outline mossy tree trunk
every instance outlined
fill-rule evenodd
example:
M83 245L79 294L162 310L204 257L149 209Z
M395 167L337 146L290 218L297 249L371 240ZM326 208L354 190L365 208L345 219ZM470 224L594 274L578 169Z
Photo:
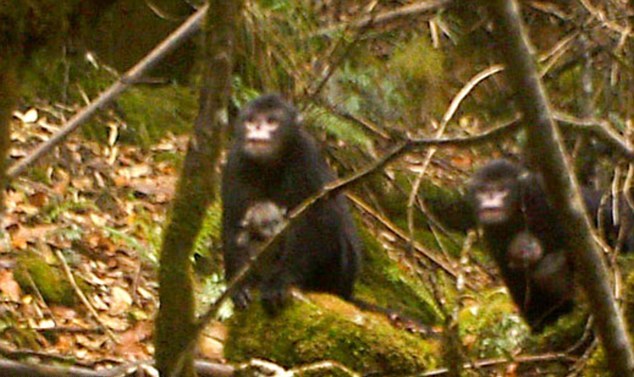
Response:
M188 149L171 212L169 223L165 230L161 256L159 277L160 283L159 293L161 305L156 323L156 363L161 376L171 376L175 374L185 377L195 376L193 354L188 354L183 360L182 368L179 374L179 355L186 349L190 339L195 335L195 307L192 276L191 254L194 241L201 227L207 207L216 195L216 169L222 147L223 125L227 105L231 92L231 78L233 63L234 36L242 3L237 1L210 0L207 17L205 66L204 78L200 96L200 108Z
M583 214L583 205L576 180L565 155L565 148L560 134L552 118L546 94L540 80L529 48L516 0L496 0L489 2L489 9L494 19L501 55L507 67L506 74L515 93L515 98L522 113L527 132L527 146L525 153L531 165L543 174L546 192L554 206L563 224L567 224L568 249L575 262L575 267L587 296L596 319L596 325L604 347L606 356L612 375L622 377L634 375L634 356L621 313L618 309L610 285L606 266L591 236L591 227L588 220Z
M8 183L6 171L7 169L8 153L10 146L10 123L13 111L16 105L19 92L17 76L17 70L23 59L23 44L24 34L20 18L25 16L24 7L13 1L7 1L0 5L0 213L4 212L4 193Z
M1 56L0 59L0 213L4 212L4 192L8 183L6 171L7 169L8 153L10 145L10 122L12 114L16 104L18 93L18 86L16 76L16 68L10 59L6 61L5 56Z

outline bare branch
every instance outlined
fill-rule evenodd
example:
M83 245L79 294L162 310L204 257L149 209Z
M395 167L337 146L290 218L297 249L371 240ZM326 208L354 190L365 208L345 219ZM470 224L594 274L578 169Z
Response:
M587 133L591 134L612 147L614 152L627 160L634 161L634 149L628 146L626 142L613 129L613 128L608 121L591 118L578 118L572 115L557 111L553 111L553 118L559 122L566 123L564 126L577 132Z
M453 1L449 0L431 0L423 2L411 4L397 9L379 14L374 17L372 16L365 16L350 24L350 22L345 22L324 28L318 31L315 35L327 35L340 30L351 27L356 28L363 28L372 25L377 25L387 23L399 18L410 16L418 15L425 12L434 11L447 6Z
M8 169L7 174L9 179L15 178L36 161L48 153L71 133L87 121L92 115L112 102L126 89L137 82L143 75L157 64L167 55L198 31L200 30L201 24L208 7L206 4L190 17L177 29L172 33L138 63L124 74L119 80L98 96L98 98L72 117L64 126L47 141L39 145L26 157L16 163Z

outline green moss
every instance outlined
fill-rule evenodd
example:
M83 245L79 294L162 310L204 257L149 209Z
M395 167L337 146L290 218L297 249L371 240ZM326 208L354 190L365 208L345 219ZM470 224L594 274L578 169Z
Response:
M232 361L240 362L255 358L265 358L286 367L326 360L333 360L355 371L379 371L385 374L401 374L412 373L436 367L439 363L434 355L438 354L439 345L435 342L423 339L419 336L394 328L384 316L361 312L358 308L334 296L323 294L308 294L310 301L294 300L277 316L270 318L256 302L247 310L236 314L229 322L230 333L225 348L225 357Z
M442 114L446 105L445 96L442 91L446 90L445 67L445 59L441 50L433 47L426 35L424 36L416 36L399 48L393 55L388 63L392 72L398 72L404 83L404 89L407 96L412 98L409 106L412 111L408 114L417 114L422 111L435 115L438 119ZM424 104L424 111L419 107Z
M190 88L175 85L170 85L158 88L154 87L149 88L135 87L128 91L117 100L122 110L128 127L121 132L121 140L147 146L163 137L169 132L180 134L191 129L197 110L196 94Z
M431 293L411 278L403 268L389 258L378 241L366 230L360 227L360 232L364 245L364 253L362 262L362 270L359 281L355 288L355 295L360 298L384 307L395 309L429 324L436 324L442 322L442 315Z
M128 89L117 99L116 114L126 126L119 128L119 141L148 146L165 136L169 132L180 134L191 129L197 110L197 98L193 90L188 87L172 84L163 86L136 86ZM111 71L100 66L96 67L81 56L76 56L65 59L51 59L49 52L41 50L31 55L29 66L23 69L22 80L24 89L23 94L27 101L36 102L41 98L49 98L55 101L84 104L86 96L94 99L118 79ZM104 142L108 140L110 129L107 125L111 122L111 117L108 122L98 118L81 127L86 137ZM71 85L59 79L67 76Z
M14 272L16 280L24 291L33 291L35 285L46 302L50 304L60 304L68 306L73 306L76 302L76 296L73 288L66 278L63 271L59 268L48 264L42 257L34 252L24 252L18 258L16 268Z
M570 314L563 316L555 323L546 327L542 332L531 339L532 345L527 346L536 350L555 350L560 351L568 349L578 342L582 337L586 327L588 319L588 312L584 308L578 307ZM577 306L584 306L582 303Z
M467 303L459 313L458 320L460 326L461 338L467 343L469 352L475 358L499 357L511 355L529 336L528 326L521 320L513 303L505 290L497 288L493 290L487 290L480 293L473 293L472 300L464 301Z

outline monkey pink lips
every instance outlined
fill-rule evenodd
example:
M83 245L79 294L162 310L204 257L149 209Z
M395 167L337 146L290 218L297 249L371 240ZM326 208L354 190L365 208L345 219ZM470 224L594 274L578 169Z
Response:
M247 140L247 147L252 149L261 150L266 150L271 147L270 146L271 144L269 140L255 139L251 139Z
M480 209L478 213L478 216L482 222L491 222L503 220L505 211L501 208L483 208L485 209Z

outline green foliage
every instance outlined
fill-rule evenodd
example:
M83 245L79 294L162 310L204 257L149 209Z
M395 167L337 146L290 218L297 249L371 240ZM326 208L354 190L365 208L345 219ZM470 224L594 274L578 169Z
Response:
M30 64L22 72L23 89L22 94L28 102L35 102L39 99L43 98L55 101L80 104L85 103L86 97L93 98L108 87L117 77L106 68L97 66L82 55L75 55L62 58L51 59L49 51L39 50L29 58Z
M213 258L214 256L209 253L213 249L218 255L220 250L221 236L222 204L220 200L214 202L208 207L207 212L199 233L195 241L192 253ZM216 271L220 271L221 269L219 265L218 256L216 255L216 260L218 264L216 267Z
M19 257L14 272L16 280L22 289L31 293L36 288L48 304L60 304L68 306L73 306L76 302L76 297L73 288L70 283L66 278L62 269L49 264L41 256L34 252L23 252Z
M68 212L82 212L87 210L96 208L95 203L84 198L80 198L77 200L64 200L66 201L52 200L42 209L40 215L45 222L54 223L59 220L59 217Z
M432 46L427 36L415 36L409 41L402 45L393 55L387 64L399 75L402 83L401 87L406 101L403 105L408 105L407 114L417 114L421 112L432 115L437 119L441 117L445 107L445 99L442 94L446 87L444 56L441 51ZM418 119L411 119L414 124L418 124Z
M613 376L609 371L608 365L605 356L605 352L603 347L596 347L594 351L591 355L587 362L586 362L582 371L581 376L586 377L608 377Z
M335 73L328 86L327 96L330 102L338 104L344 111L369 119L380 124L397 122L397 124L403 122L404 116L403 111L406 99L399 87L398 81L383 68L379 68L377 60L367 56L367 64L356 64L346 61ZM391 123L385 126L393 126Z
M314 82L313 77L309 77L311 64L315 61L315 56L325 56L328 45L318 38L310 37L317 28L316 16L302 2L278 0L272 1L250 3L246 15L245 28L238 43L238 73L247 86L260 89L265 92L274 91L284 93L302 92L305 85L310 85Z
M198 303L197 307L200 314L208 309L210 305L214 303L221 295L225 291L226 287L223 274L221 273L213 273L207 278L202 280L198 288L199 291L197 303ZM221 307L218 313L218 319L227 319L234 313L232 304L230 301L226 301Z
M329 111L325 109L317 107L310 107L304 114L307 123L325 131L328 134L332 136L337 140L349 145L357 145L365 147L369 147L373 142L371 138L366 135L364 131L360 129L358 125L354 123L338 117Z

